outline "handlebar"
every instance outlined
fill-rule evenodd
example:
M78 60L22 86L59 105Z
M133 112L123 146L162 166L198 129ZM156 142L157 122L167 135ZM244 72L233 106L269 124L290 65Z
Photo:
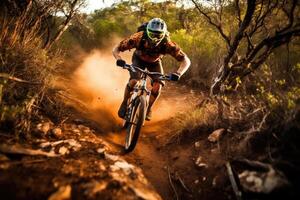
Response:
M146 70L144 70L138 67L133 65L126 64L121 68L126 69L132 72L136 72L138 71L145 74L149 76L153 75L155 76L159 76L160 81L161 80L164 80L171 81L171 77L170 75L166 75L159 72L150 72Z

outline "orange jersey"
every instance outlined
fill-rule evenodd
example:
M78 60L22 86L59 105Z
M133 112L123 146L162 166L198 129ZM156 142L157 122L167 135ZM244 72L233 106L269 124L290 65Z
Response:
M147 62L156 62L166 54L168 54L175 58L178 61L183 61L184 59L185 54L176 43L169 40L169 39L165 38L156 46L151 46L150 42L144 37L144 32L141 31L136 33L132 35L120 42L118 46L118 50L122 52L128 50L135 48L136 49L135 53L143 60Z

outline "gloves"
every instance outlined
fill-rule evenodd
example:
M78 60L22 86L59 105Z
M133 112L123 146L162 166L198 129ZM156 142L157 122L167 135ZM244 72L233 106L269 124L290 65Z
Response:
M122 67L124 67L126 63L123 59L119 59L116 61L116 65Z
M176 73L172 73L170 76L170 80L173 81L178 81L180 78L180 74Z

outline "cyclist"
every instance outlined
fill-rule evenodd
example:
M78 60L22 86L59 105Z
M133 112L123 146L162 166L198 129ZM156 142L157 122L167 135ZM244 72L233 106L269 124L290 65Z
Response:
M187 70L191 64L190 60L184 52L180 48L176 43L171 41L167 29L167 25L162 19L158 18L152 18L148 23L144 24L145 28L139 32L135 33L122 41L113 49L113 55L117 61L116 62L117 66L124 66L126 63L120 55L120 51L121 52L135 48L132 58L132 64L139 67L143 69L147 68L151 72L159 72L163 74L163 70L161 62L162 57L166 54L169 54L181 63L177 71L171 74L171 80L177 81ZM124 118L126 113L127 101L130 96L130 93L141 76L140 72L130 72L130 78L128 83L125 89L124 98L119 109L118 114L120 118ZM164 81L159 80L158 77L152 76L152 87L150 99L148 108L146 116L146 120L150 121L152 113L151 109L155 102L159 97L162 86L164 86Z

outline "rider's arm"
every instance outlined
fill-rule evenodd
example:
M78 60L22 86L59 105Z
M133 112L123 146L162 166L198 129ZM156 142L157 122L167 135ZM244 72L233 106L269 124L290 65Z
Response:
M114 57L118 60L118 59L122 59L120 55L120 52L124 52L124 51L132 49L137 47L143 35L143 32L138 32L130 36L122 41L115 47L114 48L112 52Z
M178 69L176 73L181 76L187 71L190 66L191 62L187 55L185 54L175 42L169 41L167 44L166 49L166 53L170 54L173 57L178 61L181 63L179 68Z
M120 55L119 46L120 45L118 45L114 47L112 53L116 60L121 59L122 59Z
M183 61L182 60L179 69L178 67L177 73L181 76L187 71L190 66L191 62L187 55L185 55Z

